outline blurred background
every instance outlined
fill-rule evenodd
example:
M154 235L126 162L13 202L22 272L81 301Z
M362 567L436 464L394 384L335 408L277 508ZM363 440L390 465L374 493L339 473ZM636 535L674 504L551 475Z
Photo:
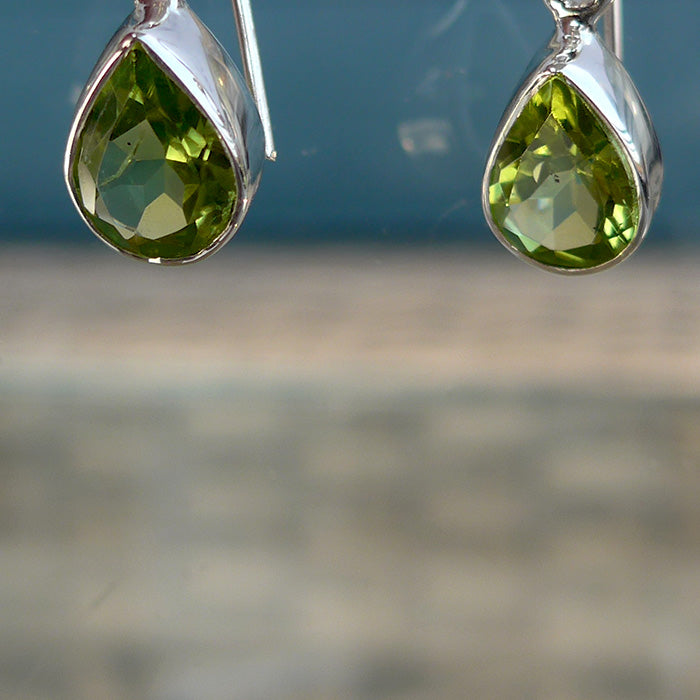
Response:
M0 589L0 698L62 700L696 700L700 695L700 260L696 240L700 204L689 174L700 155L696 3L626 0L626 64L646 101L664 147L666 178L662 203L643 249L619 268L591 277L565 280L525 266L502 249L481 219L481 171L496 124L532 55L552 33L552 18L540 0L258 0L254 4L280 159L267 167L255 203L235 240L213 259L182 269L157 269L118 257L84 228L63 187L62 158L75 100L103 46L131 8L131 0L39 0L4 8L5 69L0 73L2 157L0 172ZM191 5L237 57L230 6L223 0L192 0Z

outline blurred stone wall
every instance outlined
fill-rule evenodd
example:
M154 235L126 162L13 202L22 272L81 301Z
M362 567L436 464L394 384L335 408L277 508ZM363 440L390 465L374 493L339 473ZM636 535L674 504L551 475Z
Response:
M511 261L413 255L326 253L320 256L240 254L185 271L153 270L108 255L68 260L39 249L0 261L2 335L0 343L0 695L3 699L90 700L463 700L695 700L700 688L700 440L697 360L700 343L695 265L641 259L607 275L575 281L551 278Z

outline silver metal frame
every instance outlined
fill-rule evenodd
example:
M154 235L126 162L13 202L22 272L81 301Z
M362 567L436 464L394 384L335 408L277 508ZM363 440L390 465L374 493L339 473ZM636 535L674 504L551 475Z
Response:
M497 130L486 166L482 187L482 205L486 219L493 233L504 246L522 260L546 270L567 275L587 274L612 267L628 257L637 249L645 236L660 198L663 178L663 167L660 146L647 110L632 81L620 61L607 47L595 29L595 23L606 10L612 11L609 0L544 0L555 17L557 28L549 47L551 52L527 78L504 114ZM510 244L493 220L489 200L490 177L502 144L514 123L532 97L548 79L555 75L562 76L581 93L618 140L632 170L639 204L639 221L636 236L619 256L602 265L583 269L556 267L535 261Z
M135 9L111 40L96 65L79 99L69 137L64 162L64 176L73 201L87 226L108 246L127 256L152 263L166 265L180 265L198 261L216 252L230 240L241 225L260 182L265 156L274 160L275 153L269 114L249 0L233 0L243 12L236 14L245 69L253 84L250 91L238 70L224 49L208 29L189 8L185 0L135 0ZM72 180L78 139L95 99L117 65L136 42L140 43L154 60L188 95L204 115L211 121L227 151L235 173L238 188L236 204L228 227L210 246L194 256L178 259L146 258L118 248L94 229L81 210Z

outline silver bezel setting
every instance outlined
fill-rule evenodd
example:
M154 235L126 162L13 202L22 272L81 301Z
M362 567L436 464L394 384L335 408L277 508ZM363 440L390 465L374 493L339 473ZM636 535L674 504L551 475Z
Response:
M137 0L135 9L111 40L96 65L78 101L64 160L64 177L73 202L87 226L109 247L131 258L159 265L183 265L204 259L222 248L234 235L243 221L260 182L265 155L265 138L259 113L243 78L225 50L208 29L189 8L185 0L153 0L145 2ZM78 138L98 94L129 49L138 41L158 66L188 95L203 114L210 120L227 152L236 177L238 190L235 206L228 226L207 248L189 257L168 259L144 257L122 249L103 237L83 214L72 180L72 173L77 152Z
M650 116L633 82L621 62L607 47L595 29L595 22L609 4L608 0L596 0L587 4L579 1L579 9L571 7L577 3L564 0L544 0L554 15L557 25L555 34L549 45L549 54L526 79L504 113L491 146L482 185L482 205L485 217L496 238L513 254L530 264L545 270L566 275L588 274L610 268L626 259L639 247L649 228L653 214L660 200L663 177L663 166L660 146ZM561 76L583 96L601 120L616 137L633 174L639 206L639 221L636 235L620 255L601 265L585 268L556 267L534 260L514 247L504 236L492 217L489 198L490 178L500 149L511 128L531 98L547 80L556 75Z

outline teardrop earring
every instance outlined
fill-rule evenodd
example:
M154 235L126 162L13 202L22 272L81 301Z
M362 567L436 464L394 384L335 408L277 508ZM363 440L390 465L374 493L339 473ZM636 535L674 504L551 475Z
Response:
M276 158L250 0L232 0L248 87L223 47L182 0L135 0L135 9L104 50L80 98L68 142L64 167L69 192L84 221L105 244L133 258L157 264L177 265L197 261L217 251L234 235L244 218L259 184L264 160Z
M621 0L545 0L558 25L545 57L525 81L502 118L490 152L482 187L482 201L486 219L497 238L515 255L546 270L567 274L591 272L608 268L629 256L642 242L660 198L663 174L660 146L646 108L618 56L621 52ZM607 35L613 50L608 49L595 29L595 22L607 11Z

